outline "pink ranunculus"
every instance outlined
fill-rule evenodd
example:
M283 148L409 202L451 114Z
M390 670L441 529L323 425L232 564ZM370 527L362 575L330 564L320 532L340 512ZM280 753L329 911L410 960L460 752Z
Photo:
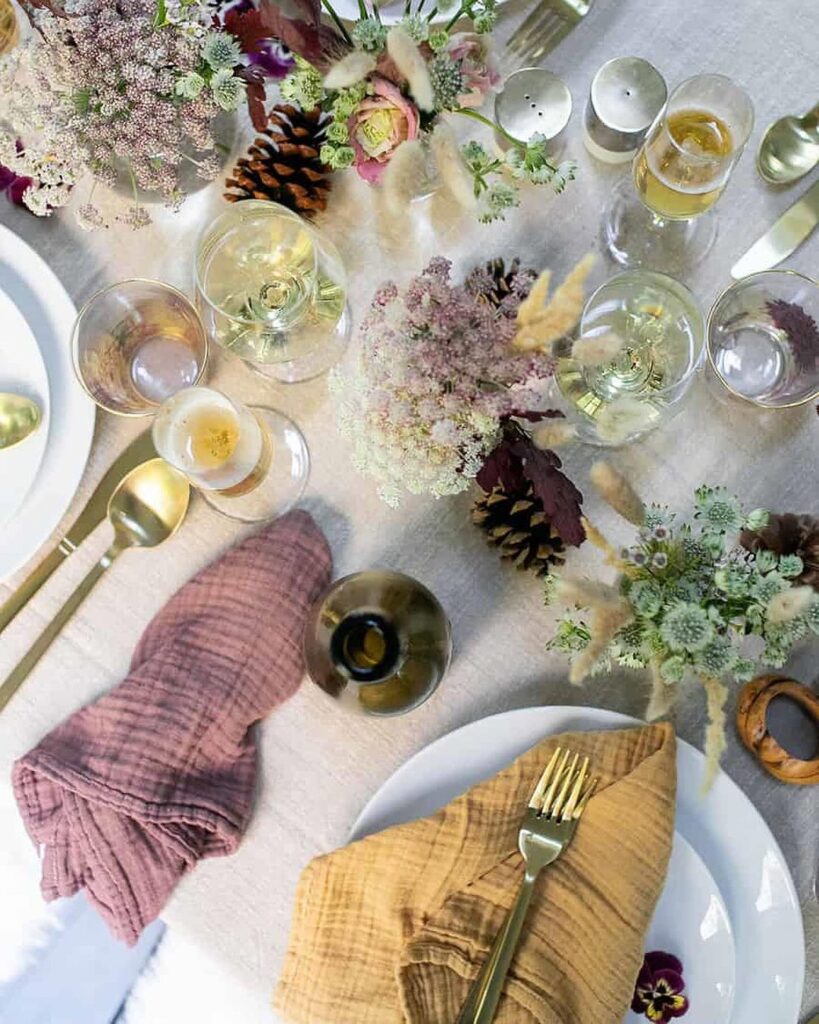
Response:
M373 93L362 100L348 121L350 141L355 153L355 165L360 177L372 184L378 182L387 164L398 147L404 142L417 138L419 130L419 115L416 107L394 84L381 77L374 77L371 82Z
M447 51L452 60L459 63L467 89L459 98L459 102L462 107L479 107L488 93L495 90L502 80L495 58L485 37L471 32L454 33L447 46Z

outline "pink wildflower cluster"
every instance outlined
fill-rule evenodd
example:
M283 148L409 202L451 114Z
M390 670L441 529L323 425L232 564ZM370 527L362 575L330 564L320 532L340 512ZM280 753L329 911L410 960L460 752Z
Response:
M514 311L531 286L531 277L525 274L500 309L480 299L480 278L472 274L469 287L450 284L450 261L438 257L402 291L392 282L379 289L361 329L361 344L355 366L334 373L331 387L338 394L341 429L353 442L353 461L359 470L377 479L382 498L395 505L403 491L440 496L464 491L500 438L502 421L510 415L543 407L546 380L553 368L543 357L517 354L509 346L515 331Z

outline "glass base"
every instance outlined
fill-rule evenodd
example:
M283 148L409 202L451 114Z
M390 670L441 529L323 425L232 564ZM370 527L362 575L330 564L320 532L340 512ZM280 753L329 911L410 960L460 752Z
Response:
M326 326L307 325L288 332L288 336L299 338L295 346L308 353L298 358L284 362L272 363L255 363L246 360L247 365L258 374L266 379L288 384L306 381L328 372L344 355L350 340L352 329L352 319L349 306L345 305L341 316L329 331ZM314 341L310 335L316 336Z
M617 263L626 268L644 268L677 275L693 270L712 248L717 235L717 224L715 214L709 211L692 220L670 220L659 217L646 207L637 195L630 175L617 183L605 208L601 228L601 239L604 250Z
M303 434L294 422L281 413L267 407L251 406L251 410L265 429L270 447L270 463L262 480L251 490L243 494L199 489L199 493L210 506L223 515L247 523L265 522L283 515L300 499L308 480L310 464L308 447Z

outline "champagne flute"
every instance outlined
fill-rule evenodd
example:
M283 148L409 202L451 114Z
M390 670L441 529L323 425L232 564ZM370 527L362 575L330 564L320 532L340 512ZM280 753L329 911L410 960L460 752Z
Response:
M210 505L227 516L246 522L259 522L272 519L286 512L302 495L309 473L309 456L305 439L296 425L283 414L265 407L248 407L211 388L195 387L182 390L164 403L155 417L152 433L157 452L171 465L184 474Z
M341 357L349 339L351 323L346 301L346 277L342 261L334 246L301 218L275 202L248 200L235 204L207 227L200 240L195 261L197 307L212 340L240 357L263 376L287 383L305 380L326 371Z
M625 267L642 267L667 272L679 272L692 267L709 253L717 234L716 218L710 211L723 192L753 128L753 106L746 92L724 75L708 74L690 78L676 88L655 120L635 158L631 178L618 182L605 211L601 230L603 242L611 257Z

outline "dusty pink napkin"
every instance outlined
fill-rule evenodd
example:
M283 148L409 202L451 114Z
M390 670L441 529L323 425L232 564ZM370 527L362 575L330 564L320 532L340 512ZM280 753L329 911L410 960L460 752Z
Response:
M41 886L47 901L85 888L115 935L132 944L162 908L180 878L202 857L229 854L236 849L251 814L257 758L254 723L295 692L303 675L301 644L306 612L330 578L331 556L324 536L306 512L295 511L248 538L185 584L150 623L136 648L128 677L118 686L62 723L13 766L15 796L32 840L45 846Z

